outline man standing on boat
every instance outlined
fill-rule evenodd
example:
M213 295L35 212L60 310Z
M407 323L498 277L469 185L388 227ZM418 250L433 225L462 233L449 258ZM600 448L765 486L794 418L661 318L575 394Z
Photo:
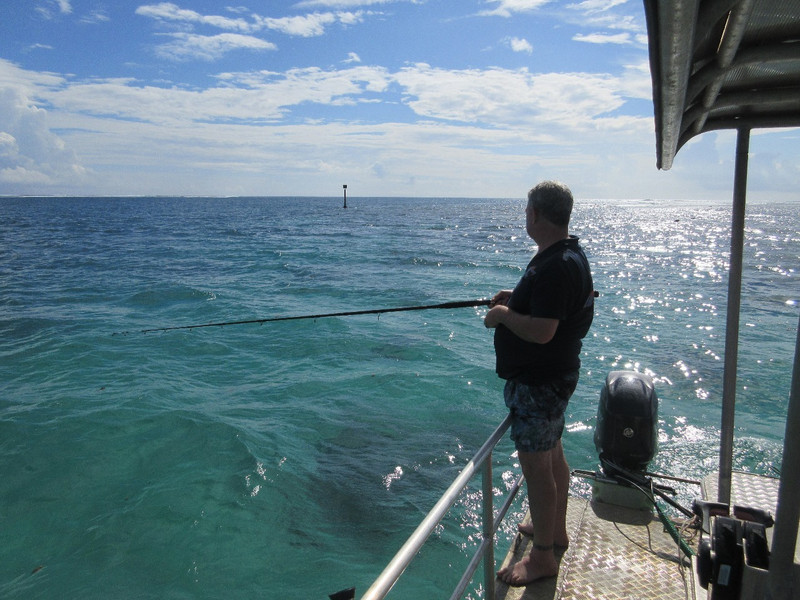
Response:
M514 290L502 290L495 295L485 318L486 327L495 329L496 371L505 380L504 399L512 417L511 433L527 483L531 517L531 527L520 525L520 532L533 536L534 543L530 554L517 563L498 572L498 577L508 584L520 586L541 578L555 576L559 569L553 548L567 547L566 512L570 474L561 443L566 406L578 382L582 341L592 322L594 311L594 287L587 259L575 236L568 235L568 226L574 200L570 190L560 182L545 181L530 190L526 210L526 231L537 244L537 252Z

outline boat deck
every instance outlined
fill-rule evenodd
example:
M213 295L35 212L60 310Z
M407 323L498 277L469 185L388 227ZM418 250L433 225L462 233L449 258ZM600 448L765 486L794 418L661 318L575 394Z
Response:
M642 524L627 524L614 520L614 514L604 514L602 519L588 500L570 497L567 516L570 545L561 558L559 576L541 580L520 588L510 587L497 580L495 600L563 600L668 599L682 600L706 597L706 591L696 582L690 561L683 559L677 545L657 518ZM733 476L732 503L769 510L774 514L777 501L778 479L737 472ZM502 566L516 562L529 552L532 541L530 537L517 534ZM704 499L716 500L716 474L703 480L702 490ZM796 550L795 563L799 559Z
M656 598L685 600L693 579L688 561L684 561L683 578L677 545L664 530L660 522L655 520L646 525L632 525L608 521L597 516L586 499L570 497L568 505L567 523L571 544L561 558L559 575L555 578L544 579L520 588L510 587L498 580L496 584L496 600L580 599L629 600L637 598ZM502 566L516 562L531 551L532 538L518 533Z

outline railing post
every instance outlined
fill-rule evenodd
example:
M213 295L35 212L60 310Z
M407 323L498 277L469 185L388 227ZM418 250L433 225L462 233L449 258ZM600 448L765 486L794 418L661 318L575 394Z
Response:
M485 568L485 586L494 596L494 548L495 522L501 522L510 507L522 481L521 476L513 487L505 503L501 508L496 520L493 513L492 462L492 450L510 426L511 415L507 415L505 419L460 473L363 596L360 600L382 600L389 592L400 576L416 555L430 534L453 505L460 494L479 470L483 473L484 538L451 597L451 600L459 600L483 558Z
M482 471L483 522L483 539L489 541L483 558L484 570L484 600L493 600L495 595L495 586L494 527L493 495L492 472L492 453L490 452L485 460Z

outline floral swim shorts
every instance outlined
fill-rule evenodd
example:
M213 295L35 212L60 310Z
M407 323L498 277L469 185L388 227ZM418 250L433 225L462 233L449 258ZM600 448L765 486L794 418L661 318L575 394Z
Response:
M580 371L576 370L556 378L539 384L525 384L508 379L504 389L504 399L512 417L511 436L517 450L523 452L533 452L548 451L555 447L562 435L565 423L565 411L569 400L577 385Z

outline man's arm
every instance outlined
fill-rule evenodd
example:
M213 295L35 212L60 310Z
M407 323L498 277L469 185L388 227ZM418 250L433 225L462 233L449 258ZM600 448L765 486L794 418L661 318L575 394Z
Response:
M504 325L520 338L528 342L544 344L550 341L554 336L559 323L559 319L532 317L518 313L501 304L497 304L489 310L485 318L484 323L487 328L495 328L500 324Z

